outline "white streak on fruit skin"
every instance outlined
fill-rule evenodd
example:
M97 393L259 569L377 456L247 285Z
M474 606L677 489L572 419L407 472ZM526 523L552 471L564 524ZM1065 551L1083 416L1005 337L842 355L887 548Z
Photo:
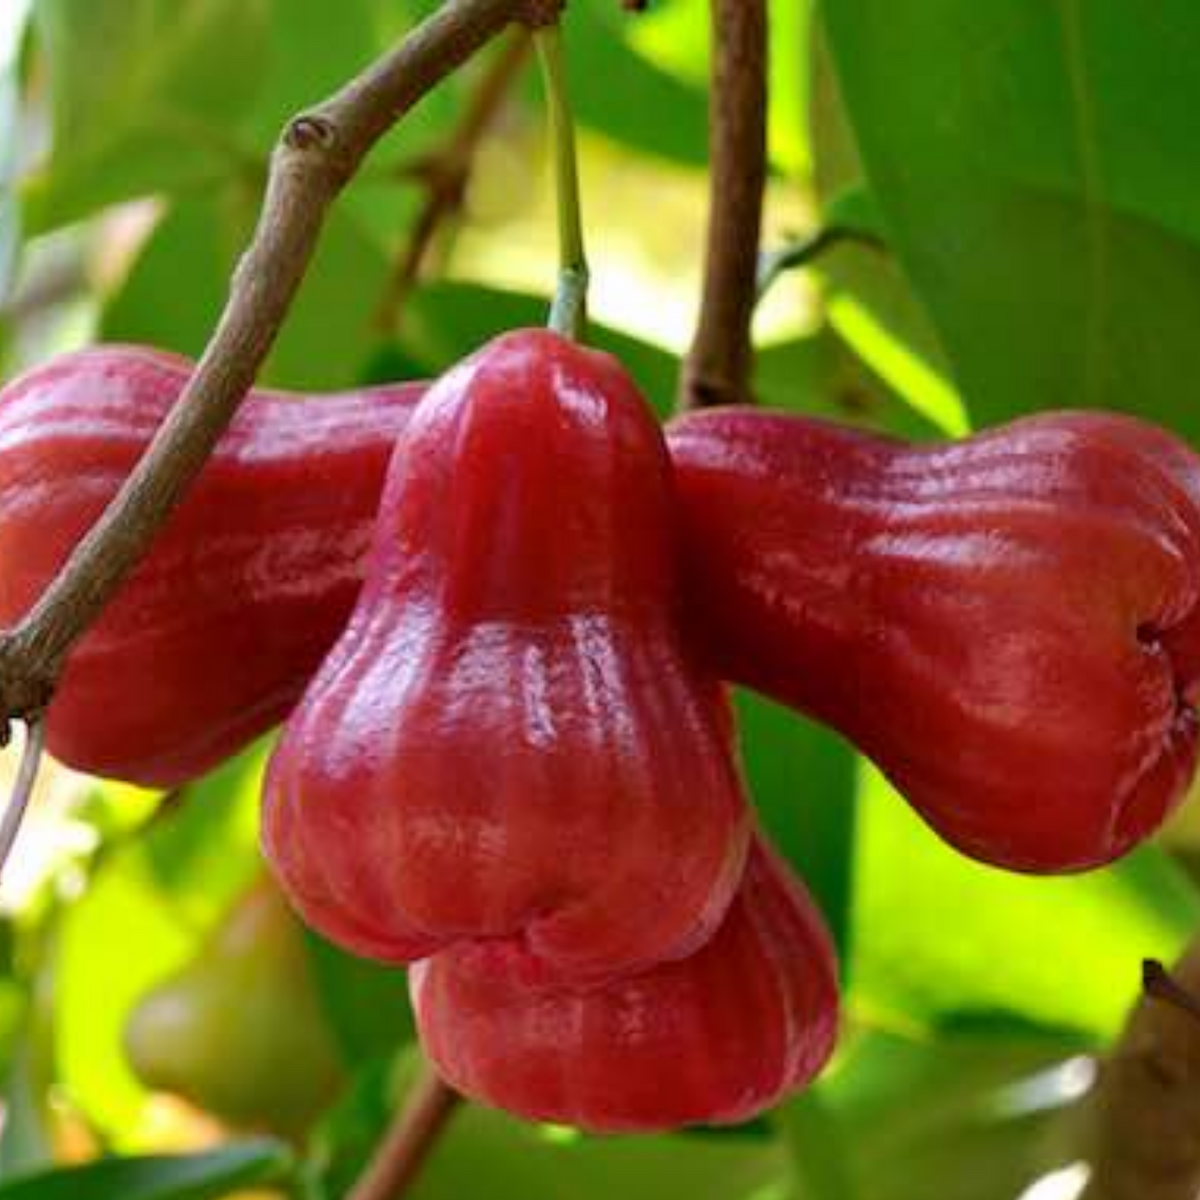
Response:
M547 677L550 668L545 655L539 647L531 645L525 648L523 665L517 685L519 693L525 700L526 715L521 727L522 740L528 745L535 748L547 748L553 745L558 735L554 711L550 702L551 685Z

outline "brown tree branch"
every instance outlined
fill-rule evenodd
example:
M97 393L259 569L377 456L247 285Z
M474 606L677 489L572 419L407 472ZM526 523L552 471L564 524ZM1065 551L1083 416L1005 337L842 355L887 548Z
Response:
M460 1097L444 1083L432 1067L427 1067L416 1083L394 1124L378 1147L370 1165L345 1200L399 1200L414 1179L459 1102Z
M423 164L420 173L427 191L425 200L416 218L404 252L397 263L380 305L376 323L385 333L395 330L405 302L417 282L439 229L461 209L474 160L479 147L492 125L511 87L530 56L532 41L528 30L515 31L491 63L468 103L461 122L445 146Z
M766 0L712 0L713 67L710 133L711 164L710 205L703 297L697 331L684 368L677 405L682 410L749 400L752 359L751 322L756 300L756 285L767 162L767 65L768 31Z
M24 619L0 639L0 718L34 718L47 704L67 653L119 587L198 472L234 416L274 340L314 250L328 209L378 139L429 90L514 19L523 18L534 0L448 0L436 13L410 33L403 42L328 100L289 122L275 151L265 202L256 233L234 276L227 306L190 382L120 492Z
M1200 940L1197 936L1169 977L1155 964L1146 963L1144 995L1132 1013L1116 1048L1103 1064L1091 1105L1087 1153L1092 1171L1082 1200L1194 1200L1200 1192L1200 1028L1197 1000L1200 995Z

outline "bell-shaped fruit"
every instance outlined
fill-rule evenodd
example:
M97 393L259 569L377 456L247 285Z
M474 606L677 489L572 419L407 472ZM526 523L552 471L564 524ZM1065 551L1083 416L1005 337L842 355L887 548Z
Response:
M598 1132L645 1132L701 1123L722 1124L746 1121L814 1078L833 1050L839 1021L835 957L822 919L800 884L770 850L758 842L750 852L744 879L723 923L711 941L686 959L658 965L637 976L583 991L531 991L493 959L488 945L458 947L413 967L410 983L422 1043L445 1079L465 1095L529 1119L572 1125Z
M353 951L390 960L411 960L463 939L492 939L530 979L603 979L694 950L716 928L740 876L748 839L748 821L726 695L679 634L676 517L665 443L640 394L616 361L543 331L519 331L493 341L430 388L401 437L384 493L362 596L346 631L290 719L268 770L264 845L288 894L314 926Z
M126 1054L137 1076L150 1088L173 1092L234 1125L299 1135L334 1097L343 1077L340 1059L311 976L303 930L274 886L264 882L238 899L197 960L147 994L132 1012L125 1029Z
M1153 831L1184 792L1196 760L1197 635L1200 630L1200 497L1196 459L1168 435L1128 416L1058 413L1031 417L957 443L917 446L801 417L757 411L713 411L677 419L669 433L684 521L693 619L723 677L755 688L835 726L872 758L938 833L970 856L1007 868L1036 872L1078 871L1115 859Z
M47 715L48 744L58 759L81 770L147 785L172 786L206 772L285 716L345 624L357 595L374 515L394 440L422 390L417 384L301 399L280 393L254 392L145 558L73 651ZM0 394L0 622L11 626L29 609L119 488L191 375L188 361L138 347L112 345L61 357L10 383Z

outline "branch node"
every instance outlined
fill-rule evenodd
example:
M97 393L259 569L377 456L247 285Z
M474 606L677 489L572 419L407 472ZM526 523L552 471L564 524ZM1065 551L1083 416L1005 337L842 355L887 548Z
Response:
M44 660L39 656L31 656L12 630L0 635L0 740L0 750L8 746L11 736L11 722L19 720L29 723L42 719L55 690L58 668L55 662Z
M753 399L750 395L741 391L739 383L702 377L694 372L688 371L685 376L684 390L688 398L688 407L694 409L748 403Z
M1196 1021L1200 1021L1200 1001L1177 983L1171 976L1161 962L1147 958L1142 965L1142 977L1143 991L1147 996L1173 1007Z
M285 162L279 164L281 168L295 170L311 181L314 173L325 173L334 192L339 191L354 175L360 157L343 134L336 121L318 112L311 111L293 118L284 129L281 139L280 149Z
M336 130L332 122L326 118L314 113L305 113L294 117L286 127L283 136L284 143L291 149L305 151L315 147L328 148L334 145L336 138Z

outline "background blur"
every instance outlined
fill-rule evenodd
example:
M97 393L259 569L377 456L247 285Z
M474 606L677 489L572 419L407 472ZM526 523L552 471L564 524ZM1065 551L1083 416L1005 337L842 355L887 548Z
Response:
M1200 13L1194 1L954 0L773 0L770 247L831 227L883 238L884 247L845 243L774 286L757 322L761 400L923 438L960 433L1035 409L1083 405L1134 410L1193 438L1200 434L1200 157L1195 155ZM1142 957L1172 958L1200 921L1194 805L1158 844L1110 870L1065 880L1015 878L970 863L936 841L872 769L832 736L756 699L741 697L748 774L765 822L817 895L838 939L847 991L847 1037L820 1086L746 1130L598 1141L472 1109L460 1115L413 1194L423 1199L553 1200L1060 1200L1074 1194L1081 1114L1094 1068L1137 994ZM96 1195L201 1199L285 1179L311 1197L337 1196L358 1169L413 1072L404 977L353 961L301 931L261 887L255 822L262 747L167 799L49 769L0 896L0 1064L5 1082L0 1181L54 1160L165 1150L216 1151ZM286 117L341 84L435 4L364 0L0 0L0 377L95 339L146 342L195 356L204 345L257 212L271 144ZM425 102L375 154L334 213L312 271L264 375L269 383L314 390L437 372L499 330L541 322L554 273L552 199L538 80L526 61L475 140L471 116L504 48L497 46ZM617 350L664 414L695 314L706 201L707 8L703 0L657 0L643 16L622 15L615 0L571 0L567 24L599 342ZM454 179L465 147L475 150L461 206L443 207L415 278L406 263L437 183Z

